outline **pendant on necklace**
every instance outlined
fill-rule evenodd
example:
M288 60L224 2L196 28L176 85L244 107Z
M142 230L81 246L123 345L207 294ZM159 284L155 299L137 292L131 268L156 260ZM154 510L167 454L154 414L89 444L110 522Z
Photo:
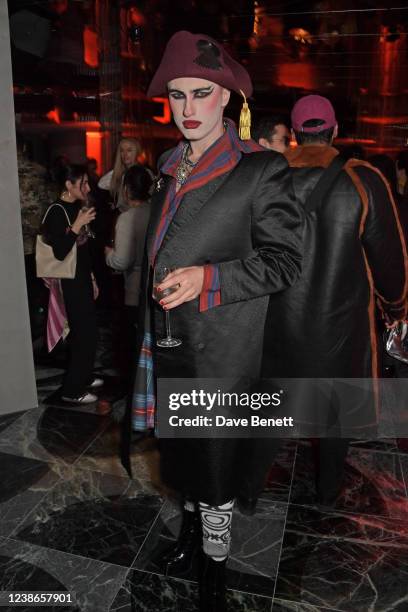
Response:
M190 148L188 143L184 148L180 162L176 172L176 180L179 185L184 185L186 182L190 174L193 170L196 165L196 163L191 162L188 158L188 152Z

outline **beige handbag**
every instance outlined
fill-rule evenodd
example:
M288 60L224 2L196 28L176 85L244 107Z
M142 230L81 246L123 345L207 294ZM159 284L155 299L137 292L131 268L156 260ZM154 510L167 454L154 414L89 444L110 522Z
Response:
M36 240L36 263L37 277L42 278L62 278L71 279L75 278L77 255L77 247L75 242L73 247L67 255L64 260L60 261L54 255L52 247L44 242L43 238L39 233ZM55 206L59 206L64 212L67 218L70 227L71 224L65 208L59 204L55 203L49 207L44 216L42 223L44 223L49 211Z

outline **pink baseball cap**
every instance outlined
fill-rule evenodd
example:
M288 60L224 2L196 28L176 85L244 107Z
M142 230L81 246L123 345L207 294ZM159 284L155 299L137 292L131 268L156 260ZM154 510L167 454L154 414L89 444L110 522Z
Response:
M291 118L292 127L296 132L317 133L335 126L337 122L334 109L331 103L327 98L317 95L308 95L298 100L292 109ZM324 121L321 125L310 127L304 127L304 123L313 119Z

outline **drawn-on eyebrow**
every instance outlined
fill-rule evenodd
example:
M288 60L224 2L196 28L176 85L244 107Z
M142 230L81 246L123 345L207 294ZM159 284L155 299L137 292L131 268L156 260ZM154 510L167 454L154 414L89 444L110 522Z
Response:
M198 88L191 90L190 93L204 92L208 92L212 91L213 87L211 84L210 86ZM169 88L168 91L170 93L179 93L184 95L185 92L182 91L177 89Z

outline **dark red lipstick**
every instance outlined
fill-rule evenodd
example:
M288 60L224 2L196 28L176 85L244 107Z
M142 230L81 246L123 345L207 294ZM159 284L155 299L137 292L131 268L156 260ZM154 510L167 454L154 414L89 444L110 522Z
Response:
M186 120L187 121L183 121L183 126L187 129L194 129L198 128L201 124L201 122L200 121Z

